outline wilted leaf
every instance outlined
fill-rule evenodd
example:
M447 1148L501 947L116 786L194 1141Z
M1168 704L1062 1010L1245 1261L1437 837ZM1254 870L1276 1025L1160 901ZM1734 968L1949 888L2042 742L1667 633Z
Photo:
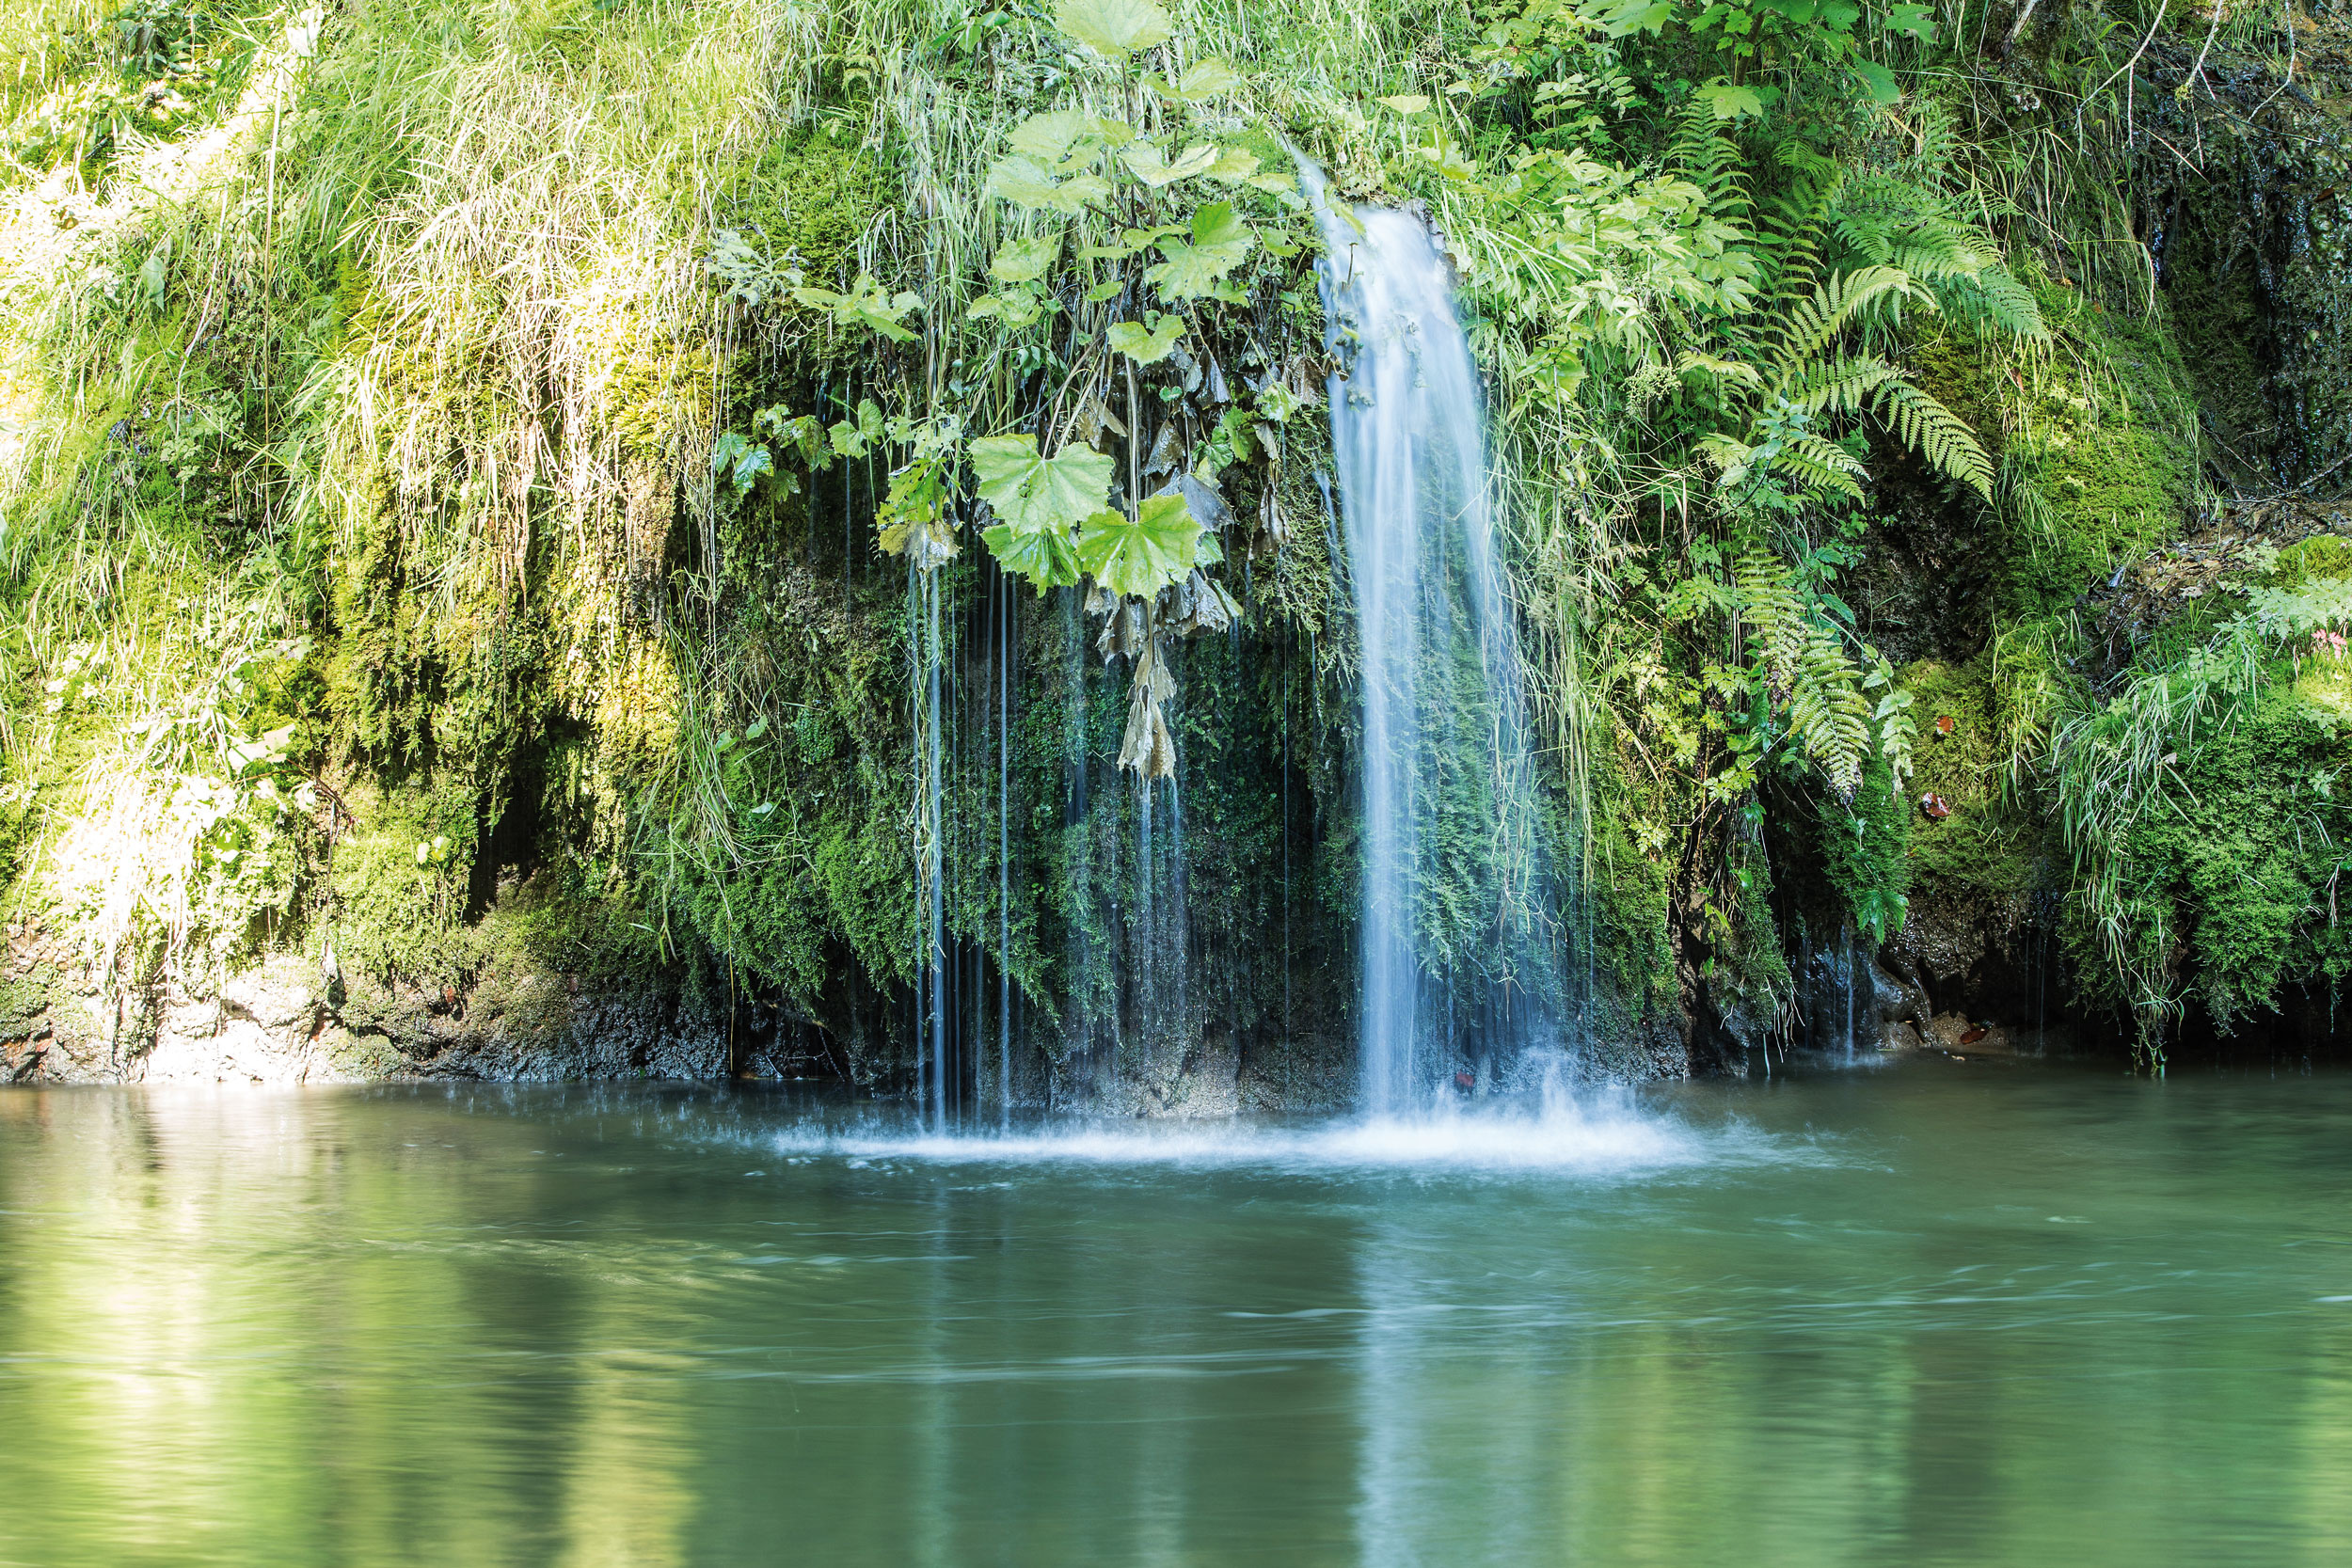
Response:
M1182 335L1183 322L1179 317L1153 312L1149 327L1132 321L1114 324L1108 330L1107 337L1110 347L1133 359L1140 366L1148 366L1167 357Z
M1214 531L1231 525L1235 521L1234 515L1215 483L1187 473L1178 477L1172 488L1173 492L1182 496L1191 515L1207 530Z
M1174 772L1176 757L1173 738L1167 722L1164 704L1176 694L1176 682L1167 668L1161 637L1155 633L1138 648L1130 694L1130 712L1119 756L1120 767L1139 772L1147 779L1168 777ZM1123 604L1115 619L1125 619L1134 607Z
M1143 500L1134 519L1118 512L1101 511L1085 519L1075 546L1078 565L1112 593L1147 597L1184 577L1196 563L1200 526L1191 515L1182 494L1155 496Z
M882 527L879 537L880 545L888 553L905 555L917 569L928 572L954 558L960 552L950 530L943 521L927 524L900 521Z
M1055 9L1055 24L1064 34L1120 61L1136 51L1155 47L1172 37L1172 25L1168 13L1151 0L1060 0Z
M1383 96L1378 102L1402 115L1408 117L1419 115L1426 111L1431 103L1427 96L1416 95Z
M1023 531L1003 523L985 529L982 537L994 558L1009 571L1021 576L1041 591L1050 587L1073 585L1081 578L1071 537L1061 530Z

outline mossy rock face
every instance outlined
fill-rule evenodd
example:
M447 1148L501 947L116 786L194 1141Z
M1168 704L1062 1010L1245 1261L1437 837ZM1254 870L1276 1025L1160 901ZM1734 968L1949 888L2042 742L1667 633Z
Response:
M2220 84L2218 94L2154 95L2150 114L2168 140L2204 149L2193 175L2151 160L2147 211L2163 215L2150 243L2214 436L2210 460L2233 487L2257 494L2299 483L2352 457L2352 381L2343 371L2352 359L2352 216L2339 198L2352 177L2352 143L2339 116L2343 28L2332 18L2321 24L2323 44L2316 102L2300 80L2290 91L2269 61L2219 59L2203 79Z
M360 825L334 847L329 877L328 935L342 969L371 977L382 985L405 984L433 989L468 984L482 957L483 943L465 920L468 877L477 850L477 815L470 790L445 784L440 787L356 787L348 803Z
M2038 857L2037 834L2002 803L2000 708L1989 653L1959 667L1926 660L1899 672L1900 685L1913 695L1912 712L1919 733L1908 786L1909 854L1915 876L1925 879L1947 879L1996 895L2024 893L2035 884ZM1918 803L1930 794L1949 813L1940 818Z
M58 974L54 966L43 964L0 986L0 1042L11 1043L27 1039L47 1022L58 990Z
M2161 303L2137 311L2110 304L2060 278L2037 279L2034 294L2052 341L2048 350L2026 356L2005 353L1961 323L1942 323L1924 333L1912 353L1919 379L1999 451L2012 483L1993 531L1991 614L2027 617L2065 609L2120 562L2180 530L2200 502L2201 453L2198 404L2170 314Z

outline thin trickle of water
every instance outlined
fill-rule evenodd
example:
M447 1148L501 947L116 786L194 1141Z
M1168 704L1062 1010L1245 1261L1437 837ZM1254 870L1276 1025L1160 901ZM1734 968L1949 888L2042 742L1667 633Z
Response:
M1065 784L1062 819L1065 825L1083 823L1089 815L1087 693L1078 589L1060 588L1063 705L1062 754ZM1063 1026L1066 1037L1074 1042L1092 1043L1095 1021L1088 1015L1090 971L1089 921L1067 921L1065 958L1072 979ZM1089 834L1079 834L1065 861L1072 907L1075 908L1093 879L1093 841Z
M999 965L997 1095L1000 1118L1009 1118L1011 1100L1011 961L1009 933L1009 827L1010 814L1009 782L1011 657L1018 644L1013 625L1018 603L1010 576L1000 572L997 578L999 599L997 619L999 840Z
M1550 882L1534 824L1516 630L1496 560L1477 372L1451 300L1447 265L1425 226L1402 211L1333 208L1312 166L1304 166L1326 242L1319 272L1336 371L1328 388L1345 551L1359 631L1363 720L1360 1049L1364 1107L1377 1116L1423 1103L1459 1049L1478 1057L1514 1053L1536 1038L1529 979L1549 965L1527 929L1549 920ZM1461 919L1466 901L1481 910L1476 926Z
M921 734L916 736L920 894L927 917L925 950L918 966L917 997L918 1039L922 1042L918 1087L926 1117L943 1130L951 1106L947 1072L946 957L945 943L942 788L941 680L943 655L938 578L909 560L909 596L914 708Z
M1856 995L1859 966L1854 930L1850 923L1841 927L1844 960L1843 978L1845 1017L1844 1061L1851 1066L1856 1058Z

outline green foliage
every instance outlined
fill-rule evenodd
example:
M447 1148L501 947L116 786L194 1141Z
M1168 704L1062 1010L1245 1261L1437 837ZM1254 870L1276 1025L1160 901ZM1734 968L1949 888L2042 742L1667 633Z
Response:
M921 309L921 296L908 290L892 293L867 275L861 273L848 291L838 292L805 286L793 288L789 293L795 301L825 312L837 326L862 326L892 341L914 342L916 335L899 324L905 316Z
M330 936L356 980L432 994L573 944L613 967L724 960L815 1016L854 975L904 985L921 951L929 744L976 746L975 711L932 729L907 675L960 671L994 562L1065 600L1022 596L1009 721L1035 817L1008 832L1017 909L996 910L987 789L948 770L943 905L1033 999L1116 1012L1133 902L1134 791L1069 792L1089 768L1182 777L1197 876L1242 884L1313 835L1267 803L1311 779L1323 846L1299 887L1345 892L1351 637L1340 520L1324 517L1323 337L1291 145L1327 171L1331 200L1421 201L1448 249L1487 391L1497 501L1541 744L1540 825L1598 902L1590 954L1628 995L1672 1006L1686 958L1768 1016L1789 990L1763 846L1788 825L1859 927L1891 930L1914 873L2013 892L2026 883L2043 806L2063 812L2127 999L2207 984L2166 945L2224 893L2191 825L2266 891L2246 927L2294 950L2276 975L2204 933L2216 998L2242 1010L2296 965L2331 962L2271 915L2328 881L2215 817L2198 768L2289 813L2290 768L2228 750L2249 723L2314 786L2339 693L2275 602L2179 620L2106 706L2075 676L2074 600L2195 504L2200 443L2169 320L2062 278L2035 196L2058 119L2010 103L2015 140L1979 150L1922 9L1794 0L1586 7L1561 0L1162 8L1144 0L1075 0L1027 11L938 5L494 6L484 0L355 0L312 23L229 3L140 4L0 25L19 70L0 89L8 182L80 179L71 203L27 202L12 270L0 670L19 904L39 917L207 964ZM1888 670L1854 583L1898 500L1985 545L1998 589L1970 661ZM1490 907L1449 869L1418 914L1445 963L1481 962ZM1445 821L1488 822L1499 787L1461 734L1432 742ZM136 827L135 878L74 880L56 849ZM1206 912L1196 915L1245 947L1275 908L1253 893ZM1485 679L1466 648L1432 689ZM1920 738L1933 709L1963 718L1957 739ZM1954 800L1944 822L1911 809L1921 787ZM2315 547L2280 594L2329 576ZM2074 242L2137 259L2112 228ZM1448 838L1454 867L1492 847Z
M1113 324L1106 334L1109 346L1141 366L1150 366L1167 358L1174 349L1182 334L1184 325L1181 317L1154 312L1147 324L1125 322Z
M2142 1050L2161 1060L2164 1036L2181 1010L2173 945L2185 938L2175 883L2150 879L2150 845L2210 831L2242 858L2258 846L2266 887L2279 876L2273 862L2285 847L2265 831L2249 840L2241 811L2267 810L2252 820L2284 827L2308 811L2321 812L2313 832L2326 843L2338 832L2321 803L2281 804L2284 799L2333 802L2324 740L2333 735L2332 718L2263 695L2287 670L2282 656L2352 623L2352 580L2322 578L2296 586L2259 585L2246 591L2247 607L2178 660L2137 674L2111 702L2069 719L2052 738L2052 784L2059 827L2075 858L2081 899L2076 942L2087 970L2103 977L2103 990L2137 1022ZM2275 989L2277 971L2259 968L2249 980L2240 965L2209 971L2200 984L2222 1024L2241 1006L2261 1005ZM2200 804L2201 768L2207 784L2222 774L2230 793L2209 806ZM2190 884L2199 899L2209 899L2220 884L2208 879ZM2249 736L2264 736L2265 746L2248 752ZM2262 927L2275 938L2279 922L2271 917ZM2328 773L2327 785L2312 783L2314 773Z
M1117 59L1123 60L1133 54L1167 42L1173 34L1168 13L1150 0L1058 0L1054 12L1056 25L1073 39Z
M1202 528L1191 515L1182 494L1145 498L1133 518L1118 512L1098 512L1085 520L1075 545L1077 564L1113 594L1149 597L1186 577L1198 559Z

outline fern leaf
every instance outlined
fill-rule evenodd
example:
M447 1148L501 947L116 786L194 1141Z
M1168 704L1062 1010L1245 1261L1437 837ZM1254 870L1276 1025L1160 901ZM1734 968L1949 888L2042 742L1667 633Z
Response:
M1806 626L1790 694L1790 733L1842 801L1850 800L1860 784L1864 765L1871 751L1870 705L1864 693L1862 672L1829 629L1817 624Z
M1872 266L1832 276L1815 287L1810 298L1798 301L1788 312L1777 337L1774 359L1785 374L1794 373L1827 349L1834 338L1873 307L1887 300L1928 299L1927 294L1906 271L1892 266Z
M1897 373L1893 367L1875 356L1852 356L1798 366L1778 388L1788 401L1810 412L1851 412L1863 408L1875 391Z
M2037 341L2049 336L2033 293L2003 267L1988 266L1969 278L1974 302L1981 307L1982 317L1994 326L2016 337Z
M1901 443L1919 454L1931 467L1965 485L1990 503L1994 478L1992 463L1969 427L1933 397L1907 380L1896 376L1883 385L1878 393L1879 413Z
M1706 103L1694 99L1685 109L1668 149L1667 166L1707 195L1708 209L1717 216L1736 223L1744 219L1751 204L1745 182L1744 166L1739 147Z
M1864 467L1844 449L1818 436L1806 434L1788 441L1774 458L1774 467L1797 475L1809 487L1850 499L1861 499L1863 493L1860 480L1865 476Z
M1775 699L1790 690L1804 654L1806 631L1804 610L1783 561L1760 544L1749 543L1734 561L1734 582L1741 628L1752 657L1761 663Z

